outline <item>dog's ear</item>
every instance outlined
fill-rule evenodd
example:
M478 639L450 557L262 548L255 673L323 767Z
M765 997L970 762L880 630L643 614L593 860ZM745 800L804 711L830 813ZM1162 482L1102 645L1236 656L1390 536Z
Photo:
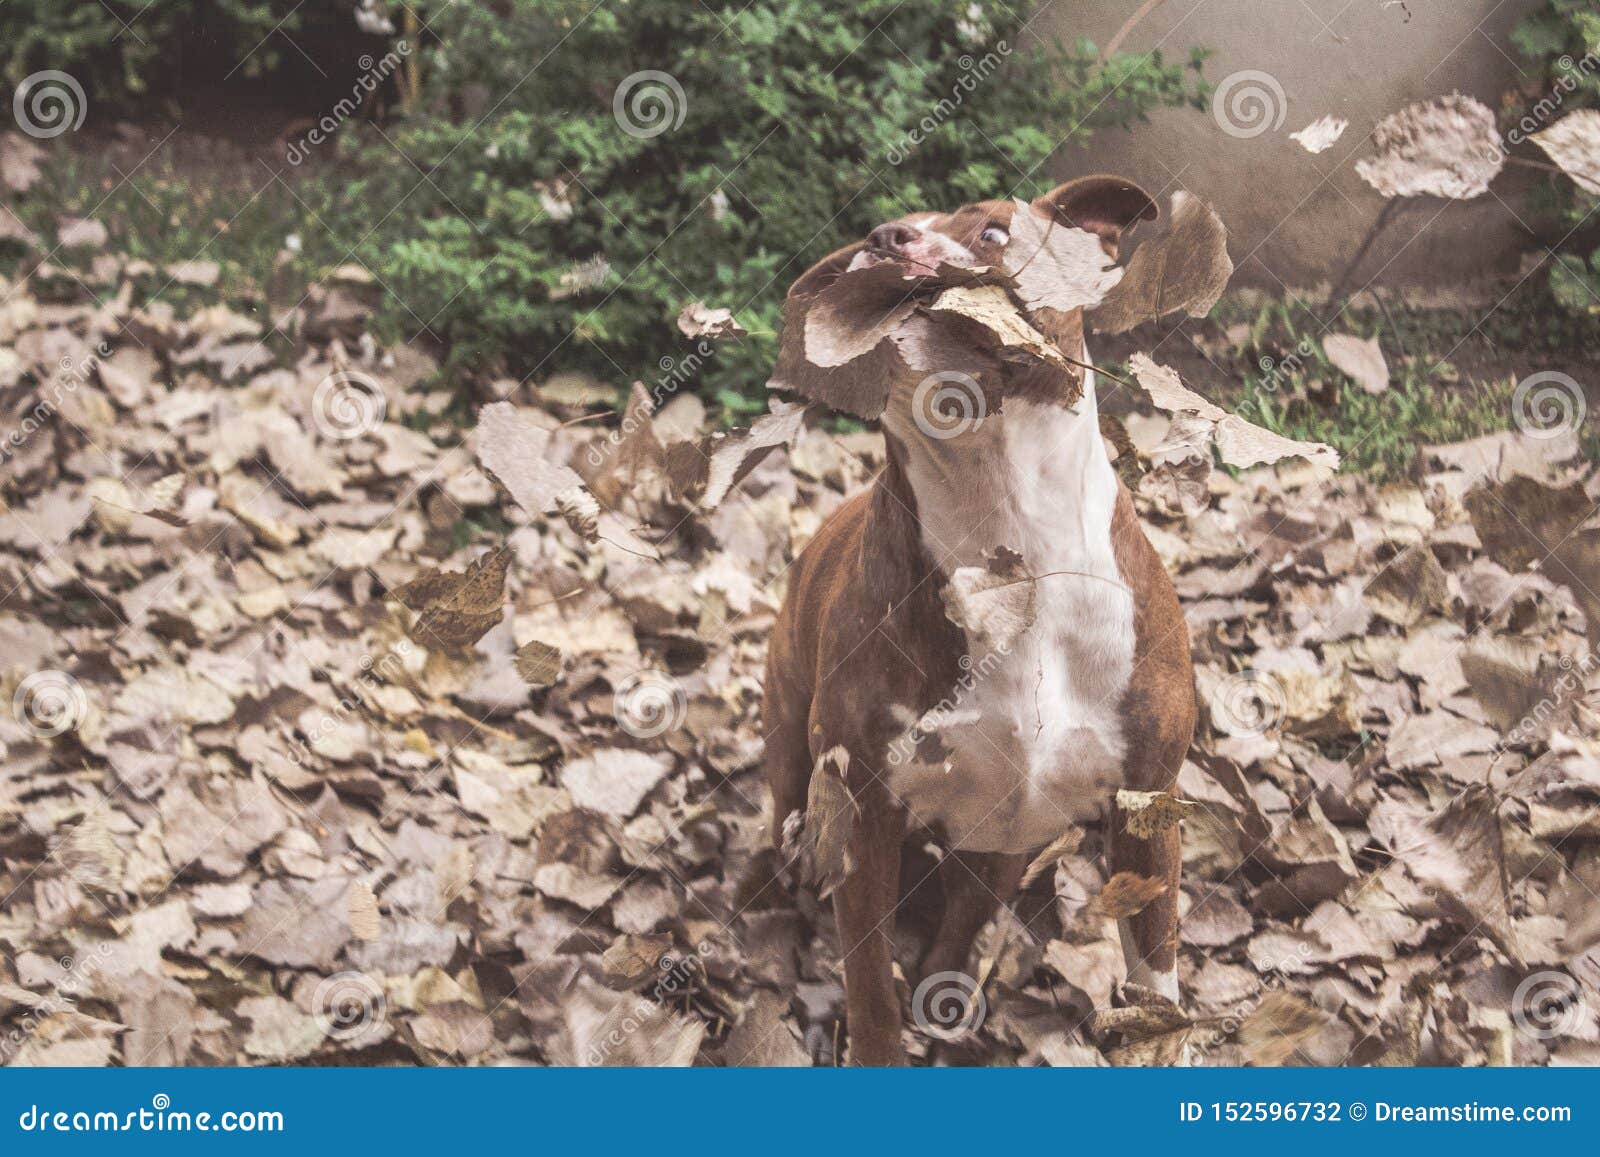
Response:
M1116 257L1121 237L1140 220L1155 220L1159 214L1158 206L1146 191L1132 181L1109 175L1094 175L1067 182L1035 200L1032 207L1063 224L1083 229L1098 235L1109 256Z

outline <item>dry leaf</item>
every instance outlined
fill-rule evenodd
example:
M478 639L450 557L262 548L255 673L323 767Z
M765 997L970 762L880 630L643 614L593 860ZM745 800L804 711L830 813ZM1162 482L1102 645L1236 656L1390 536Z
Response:
M1119 789L1116 798L1117 805L1124 813L1125 830L1136 838L1148 840L1176 824L1194 811L1199 805L1195 802L1179 798L1164 792L1154 792Z
M409 630L410 636L425 647L459 651L470 647L501 622L504 614L505 582L511 558L511 549L503 547L478 557L461 572L431 569L393 592L394 597L418 616Z
M557 648L536 640L531 640L515 651L515 664L518 673L525 682L536 688L552 686L560 677L561 671L562 652Z
M988 556L984 567L956 567L941 592L947 618L968 633L970 639L986 648L1004 652L1034 623L1036 612L1036 583L1026 570L1020 555L1006 547L999 547Z
M1455 92L1447 96L1415 103L1380 120L1373 133L1376 154L1356 161L1356 172L1385 198L1431 196L1453 199L1470 199L1484 194L1504 163L1493 111L1475 99Z
M1325 151L1338 141L1345 131L1349 123L1347 119L1331 115L1324 115L1310 123L1300 130L1290 134L1291 139L1295 140L1310 154L1319 154Z
M1193 317L1204 317L1219 300L1234 270L1226 248L1227 232L1218 215L1204 202L1183 190L1173 194L1166 233L1142 241L1128 262L1125 276L1087 316L1096 333L1120 334L1143 322L1152 321L1181 310Z
M1351 377L1367 394L1380 395L1387 391L1390 384L1389 368L1376 338L1361 339L1349 334L1329 334L1322 341L1325 354L1333 365Z
M1017 200L1014 206L1003 262L1014 283L1016 297L1026 311L1047 309L1064 312L1097 305L1125 274L1106 253L1096 233L1064 225L1054 219L1035 213L1027 203Z
M747 330L739 324L729 309L709 307L702 302L696 301L685 305L677 317L677 324L681 332L691 338L705 337L714 340L729 337L742 337L747 335Z
M1314 464L1336 469L1339 461L1337 451L1325 444L1292 440L1261 428L1225 411L1182 385L1175 371L1155 363L1143 353L1135 353L1130 360L1130 367L1137 381L1158 408L1176 414L1191 413L1211 424L1212 436L1223 461L1229 465L1244 468L1293 456L1303 457Z
M1581 109L1571 113L1530 137L1580 188L1592 195L1600 195L1600 109Z
M376 940L380 933L380 916L376 897L371 888L364 880L357 879L351 882L346 899L347 912L351 933L357 940L370 941Z

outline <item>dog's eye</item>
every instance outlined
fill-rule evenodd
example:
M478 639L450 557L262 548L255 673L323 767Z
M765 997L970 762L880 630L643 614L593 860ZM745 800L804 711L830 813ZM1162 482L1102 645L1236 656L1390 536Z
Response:
M982 241L998 244L1006 244L1009 240L1009 235L1006 229L995 225L985 227L980 236Z

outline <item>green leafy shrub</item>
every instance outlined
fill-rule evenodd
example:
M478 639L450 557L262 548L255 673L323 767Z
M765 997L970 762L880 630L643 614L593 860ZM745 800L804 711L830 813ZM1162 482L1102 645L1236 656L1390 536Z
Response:
M270 71L276 64L281 45L261 44L278 25L293 33L306 19L293 0L92 0L82 3L59 0L7 0L0 8L0 25L6 33L0 46L0 75L9 90L35 71L51 69L69 72L94 99L122 104L140 96L169 96L182 81L184 58L207 58L225 70L250 53L240 71L251 76Z
M1524 92L1525 105L1513 111L1512 140L1520 139L1579 109L1600 107L1600 10L1592 0L1546 0L1545 4L1522 20L1511 35L1518 49L1541 64L1541 77ZM1593 314L1600 311L1600 248L1589 252L1559 252L1551 267L1550 288L1557 301L1570 311ZM1566 226L1576 231L1595 209L1597 199L1563 176L1551 183L1559 212Z
M1199 53L1182 66L1151 57L1120 56L1100 67L1092 45L1045 45L1026 24L1038 7L953 0L818 2L814 0L707 0L695 4L658 0L594 6L591 0L510 0L423 10L438 43L422 61L425 114L384 133L343 133L336 142L345 160L329 220L358 220L355 254L370 263L391 294L390 315L404 338L426 332L445 340L459 363L523 375L581 368L614 383L680 373L686 345L672 320L693 299L733 309L753 337L719 346L698 369L693 387L716 394L730 410L758 405L786 287L812 261L883 221L914 210L1007 194L1027 197L1051 183L1042 166L1060 142L1101 126L1128 123L1156 105L1203 100Z

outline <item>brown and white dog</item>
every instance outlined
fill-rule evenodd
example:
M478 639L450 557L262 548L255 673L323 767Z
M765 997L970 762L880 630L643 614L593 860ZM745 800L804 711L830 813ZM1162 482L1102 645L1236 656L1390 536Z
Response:
M1180 848L1176 827L1146 841L1128 836L1115 803L1116 789L1170 790L1189 746L1196 716L1187 630L1172 584L1146 537L1102 443L1093 384L1042 366L1019 379L998 407L954 436L916 419L911 391L896 387L882 416L888 464L871 486L830 517L796 562L770 644L764 712L776 841L787 817L806 810L811 777L823 754L833 752L858 811L847 850L852 868L833 893L845 977L849 1062L862 1065L904 1064L901 1007L893 975L892 947L903 844L911 833L932 834L949 853L939 867L945 906L936 937L912 977L964 969L973 938L1000 904L1011 901L1030 858L1079 820L1106 813L1111 870L1160 879L1167 889L1121 928L1129 978L1176 999L1176 934ZM937 265L999 266L1014 212L1031 211L1096 234L1112 257L1125 230L1157 213L1147 193L1121 178L1091 177L1065 184L1030 205L993 200L892 222L808 270L789 295L813 293L851 268L893 260L909 274L932 273ZM983 566L1001 549L1017 553L1034 586L1034 621L1007 648L986 647L949 619L940 593L956 568ZM1081 311L1029 319L1070 356L1086 362ZM934 734L918 730L926 711L943 704Z

